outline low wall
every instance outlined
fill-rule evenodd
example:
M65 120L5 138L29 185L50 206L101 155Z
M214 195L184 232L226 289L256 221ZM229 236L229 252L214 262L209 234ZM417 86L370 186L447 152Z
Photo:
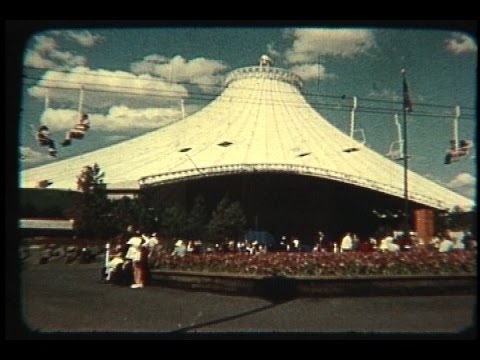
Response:
M477 294L477 277L470 275L435 276L390 276L386 277L374 276L361 276L348 278L332 277L315 278L303 277L261 276L226 274L220 273L216 274L196 272L168 271L152 270L152 281L165 286L193 290L207 291L238 295L259 296L275 300L280 300L297 297L312 297L316 296L327 297L356 296L407 295L446 295Z
M172 287L193 290L197 290L246 295L255 295L255 290L258 283L262 281L263 276L256 276L228 274L219 273L214 275L197 272L167 271L152 270L151 272L153 281L162 285Z

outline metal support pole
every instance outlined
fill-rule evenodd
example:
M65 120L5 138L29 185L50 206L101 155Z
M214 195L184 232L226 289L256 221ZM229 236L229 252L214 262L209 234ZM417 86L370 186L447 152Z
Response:
M407 109L407 105L404 97L403 112L403 122L404 152L403 156L404 162L404 235L407 240L409 239L409 215L408 182L408 145L407 138L408 140L407 125L407 111L412 109ZM406 75L404 69L402 72L403 76L404 89L403 89L405 97L409 94L405 94Z

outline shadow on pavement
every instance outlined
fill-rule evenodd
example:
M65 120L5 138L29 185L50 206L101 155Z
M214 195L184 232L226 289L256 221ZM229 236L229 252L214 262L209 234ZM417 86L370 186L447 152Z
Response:
M278 303L273 303L251 310L234 315L229 316L219 319L209 321L181 328L170 333L173 334L185 333L191 330L196 329L202 328L207 326L214 325L229 321L240 318L257 313L270 309L278 305Z

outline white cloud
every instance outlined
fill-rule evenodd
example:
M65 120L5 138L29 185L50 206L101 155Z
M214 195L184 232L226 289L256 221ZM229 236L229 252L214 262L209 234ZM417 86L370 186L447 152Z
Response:
M87 30L83 30L85 31L67 31L61 34L68 39L72 40L85 47L91 47L104 40L106 39L104 37L97 34L93 34L89 31Z
M204 75L206 76L202 76L194 78L191 82L196 85L205 92L216 92L218 89L218 85L222 84L224 77L223 75Z
M271 43L267 44L267 52L274 60L281 58L281 55L279 51L275 50L274 45L274 43Z
M82 56L75 55L72 53L68 51L52 51L50 54L50 58L58 64L62 64L60 66L64 68L70 68L72 67L84 65L86 62L86 58Z
M68 51L62 51L58 49L58 45L55 39L51 37L43 35L34 36L35 42L33 49L28 49L25 54L24 63L25 66L44 69L52 68L59 69L68 69L77 66L86 64L87 60L84 56L76 55Z
M155 78L149 75L137 75L124 71L94 70L84 67L77 67L67 72L53 71L47 71L34 87L29 88L29 93L32 97L43 98L48 94L52 102L58 102L65 106L76 109L79 101L79 90L82 84L85 90L84 105L87 112L94 108L108 108L112 106L121 104L133 107L156 107L160 104L178 102L180 98L188 98L188 91L184 86L174 83L170 84L162 79Z
M142 60L131 64L131 71L136 74L149 74L158 76L172 83L183 82L187 82L199 85L204 91L213 87L205 85L219 85L223 79L222 73L228 67L220 61L208 59L202 57L193 59L189 61L179 55L169 59L161 55L153 54L147 56Z
M290 70L300 76L305 81L319 78L320 80L335 77L331 74L327 74L324 66L319 64L303 64L301 65L296 65L290 68Z
M474 39L466 35L459 33L453 33L450 38L445 40L447 50L453 54L468 53L472 53L477 52L477 45Z
M179 107L154 108L134 109L123 106L115 106L110 109L108 114L102 118L100 116L97 120L98 126L99 129L109 131L118 131L127 130L132 128L137 129L155 129L180 119L182 115Z
M401 98L396 92L391 90L392 89L384 89L380 90L376 89L375 90L371 90L366 96L371 98L378 99L384 99L394 101L399 101L402 99Z
M475 198L476 178L468 173L464 172L458 174L450 181L446 183L446 182L430 174L423 175L426 177L442 186L446 187L451 189L457 193L462 195L468 198L473 199Z
M30 67L41 69L57 68L57 64L51 60L45 57L41 52L32 50L27 50L25 57L24 65Z
M128 106L114 106L110 108L107 114L89 113L89 117L91 124L91 131L123 132L130 129L141 130L155 129L172 122L180 119L182 115L180 107L148 108L138 109L126 107ZM76 110L64 109L54 109L50 108L43 112L41 119L41 123L49 127L50 133L59 132L65 132L76 124L77 114Z
M55 39L51 37L43 35L39 35L34 38L36 42L34 48L40 52L44 53L48 53L49 52L57 49L58 45Z
M370 30L350 29L295 29L286 31L285 35L294 39L292 47L285 52L285 58L288 63L312 63L318 61L319 56L336 56L348 58L358 54L364 53L375 46L374 34Z
M456 176L449 182L448 182L447 186L451 188L459 188L467 186L473 186L476 182L476 178L470 174L465 172L461 173L460 173Z
M454 177L446 186L468 198L475 199L476 178L469 173L463 172Z
M169 59L165 56L156 54L152 54L144 57L143 61L152 63L161 64L168 63L169 61Z

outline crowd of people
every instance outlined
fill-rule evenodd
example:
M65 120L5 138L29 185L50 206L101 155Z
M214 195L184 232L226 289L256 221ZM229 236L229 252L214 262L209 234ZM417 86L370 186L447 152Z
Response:
M150 262L157 248L160 244L156 232L150 235L134 229L130 226L126 234L122 235L107 254L105 266L105 281L121 285L128 285L132 288L142 288L146 286L149 281L150 276L149 269Z
M411 250L417 247L426 247L441 253L457 250L476 249L476 241L469 232L463 233L446 232L437 235L427 244L413 234L407 238L400 234L387 234L378 240L372 237L361 240L355 233L347 232L340 240L331 242L327 241L323 232L319 231L316 242L312 245L302 244L298 236L291 236L288 240L285 235L276 243L265 243L255 240L244 239L240 241L235 241L226 237L223 243L205 244L200 240L191 240L173 239L172 246L166 246L170 241L158 238L157 233L148 234L134 229L133 226L129 226L126 233L119 236L107 254L105 269L106 281L121 285L127 285L135 289L144 287L148 284L150 276L149 269L155 260L155 254L162 252L175 256L182 257L192 254L201 254L219 252L232 252L241 254L254 255L271 251L303 252L307 251L320 252L349 252L353 251L366 252L394 252Z
M372 237L361 242L355 235L348 232L345 234L340 243L340 252L356 251L369 252L373 251L390 252L394 252L410 250L416 247L424 247L441 252L448 252L454 250L476 249L476 241L470 232L453 232L445 231L444 234L440 233L433 237L430 242L426 243L423 239L419 238L413 233L408 237L403 236L403 234L396 235L392 234L387 234L379 240Z

